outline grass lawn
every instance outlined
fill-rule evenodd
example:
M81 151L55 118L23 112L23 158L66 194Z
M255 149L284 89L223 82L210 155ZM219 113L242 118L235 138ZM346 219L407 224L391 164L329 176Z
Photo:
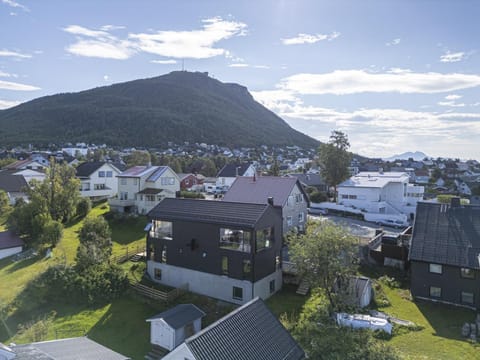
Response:
M395 335L387 342L408 359L480 359L480 348L461 337L461 327L466 322L475 322L475 312L466 309L427 302L410 300L410 293L406 284L398 287L381 286L390 303L390 306L378 307L379 310L401 319L409 320L422 327L421 331L401 332ZM375 274L370 273L366 275L375 278Z

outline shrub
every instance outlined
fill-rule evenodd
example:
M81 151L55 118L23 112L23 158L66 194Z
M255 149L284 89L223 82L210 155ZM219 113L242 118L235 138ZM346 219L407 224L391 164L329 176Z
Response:
M90 199L88 198L81 198L78 203L77 206L76 211L76 215L82 218L86 216L90 211L92 207L92 203Z

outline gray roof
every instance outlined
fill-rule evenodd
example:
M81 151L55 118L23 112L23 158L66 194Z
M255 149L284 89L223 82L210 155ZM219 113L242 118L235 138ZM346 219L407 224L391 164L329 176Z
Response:
M243 176L251 164L249 163L245 163L239 164L229 163L231 164L226 164L219 172L216 177L230 177Z
M169 325L174 329L178 329L196 320L205 316L206 314L196 306L192 304L179 304L173 308L156 315L146 320L149 321L153 321L158 319L162 319Z
M15 360L129 360L129 358L116 352L85 337L73 338L49 341L21 345L17 345L11 348L16 354Z
M410 260L419 261L471 268L480 269L480 206L452 206L445 204L435 203L419 202L417 206L416 216L413 230L412 241L409 256Z
M297 184L299 189L304 195L305 201L308 201L308 196L304 193L303 189L296 177L255 176L257 177L240 177L236 178L232 185L224 196L224 201L243 202L247 203L260 204L267 203L269 197L272 197L274 201L274 205L283 207L286 203L289 195Z
M10 193L14 192L18 193L23 191L28 185L25 179L22 175L15 175L0 173L0 190L4 190L6 192L10 192Z
M79 165L76 169L76 176L79 177L88 177L97 170L105 164L105 162L101 162L95 161L93 162L85 162Z
M233 225L253 228L269 206L268 204L254 204L194 199L165 198L155 207L148 214L149 218L160 219L169 221L178 220L218 224Z
M288 174L289 177L294 177L298 179L301 183L306 185L309 186L321 186L325 185L325 181L322 178L320 174L312 174L306 173L308 174L300 173L291 173L293 174Z
M185 340L186 345L197 360L293 360L304 359L305 353L276 317L260 298L255 298L191 337Z
M24 244L23 240L12 232L10 231L3 231L5 232L0 232L0 249L5 249L23 246Z

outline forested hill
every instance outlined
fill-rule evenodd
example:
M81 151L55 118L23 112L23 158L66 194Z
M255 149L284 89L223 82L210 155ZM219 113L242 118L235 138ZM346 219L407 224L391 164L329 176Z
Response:
M103 143L115 146L145 146L152 147L165 144L169 141L180 143L187 141L233 146L284 145L297 145L303 147L317 147L319 142L291 128L286 122L253 99L246 87L236 84L223 83L210 77L205 73L177 71L162 76L116 84L75 93L60 94L39 98L0 112L0 145L40 144L72 142Z

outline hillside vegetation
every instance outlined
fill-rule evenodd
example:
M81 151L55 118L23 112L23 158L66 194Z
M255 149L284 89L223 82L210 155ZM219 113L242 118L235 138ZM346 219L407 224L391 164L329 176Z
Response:
M293 129L283 120L254 100L246 88L237 84L223 83L210 77L206 73L178 71L162 76L116 84L75 93L61 94L39 98L0 112L0 144L7 145L62 143L69 142L105 143L115 146L138 146L153 147L165 144L169 141L180 143L187 141L233 146L284 145L297 145L303 147L317 147L319 142Z

